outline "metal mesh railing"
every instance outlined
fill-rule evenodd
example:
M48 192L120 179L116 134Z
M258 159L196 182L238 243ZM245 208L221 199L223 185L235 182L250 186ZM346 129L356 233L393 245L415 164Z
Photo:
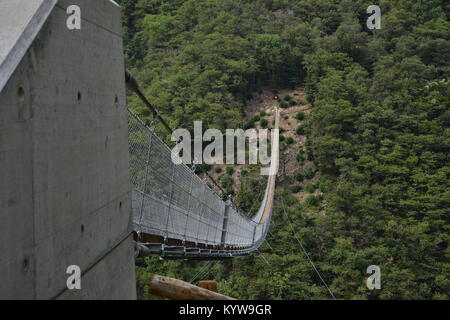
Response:
M173 239L200 244L225 247L251 248L260 243L268 230L268 222L260 224L241 215L233 208L227 205L215 192L185 164L176 165L172 162L170 149L155 133L153 128L146 126L138 116L129 111L129 145L131 169L131 179L134 189L132 195L133 219L134 227L137 232L164 237L166 239ZM228 218L224 215L228 208Z

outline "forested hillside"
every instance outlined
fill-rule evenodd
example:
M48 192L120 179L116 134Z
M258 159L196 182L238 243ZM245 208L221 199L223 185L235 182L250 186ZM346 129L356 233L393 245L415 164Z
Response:
M193 128L193 120L201 120L210 128L243 128L247 123L245 108L248 101L264 89L276 90L304 88L312 110L299 133L306 134L308 138L295 161L302 162L303 153L313 164L310 175L319 174L320 178L315 186L321 193L306 201L296 198L289 187L279 188L269 242L261 250L270 266L259 255L237 258L227 263L215 262L204 277L217 279L222 293L238 298L261 299L329 299L329 294L305 257L291 231L291 225L337 299L450 299L450 251L449 247L450 183L449 151L450 147L450 2L443 0L382 0L378 2L351 0L123 0L125 51L128 66L142 83L145 93L174 128ZM148 265L137 269L141 281L156 273L188 280L202 267L201 263L172 261L163 263L155 259L147 259ZM382 29L370 31L366 25L368 5L378 4L382 11ZM377 264L381 269L381 290L368 291L366 267ZM131 95L128 104L145 117L149 116L144 107ZM288 216L282 212L284 202Z

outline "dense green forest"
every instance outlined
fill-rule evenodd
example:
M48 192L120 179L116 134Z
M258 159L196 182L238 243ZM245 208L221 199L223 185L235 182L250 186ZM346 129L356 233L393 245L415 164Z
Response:
M245 125L244 110L246 102L263 88L278 89L304 87L313 111L308 119L306 131L308 138L305 148L321 176L320 185L322 195L313 201L299 201L286 189L279 188L269 242L260 249L270 266L258 255L237 258L229 262L214 262L203 277L218 279L220 292L237 298L258 299L328 299L330 295L312 268L292 234L289 220L283 212L283 201L296 233L337 299L450 299L450 251L449 247L450 181L449 151L450 147L450 21L450 2L443 0L381 0L376 3L357 0L123 0L125 52L128 66L143 84L145 93L174 127L192 128L194 120L202 120L210 128L241 128ZM146 265L136 268L142 284L154 273L189 280L202 267L203 263L174 261L164 262L149 257ZM366 25L368 5L379 4L382 14L381 30L369 30ZM368 291L366 267L377 264L381 269L381 290ZM148 120L148 111L131 95L128 104Z

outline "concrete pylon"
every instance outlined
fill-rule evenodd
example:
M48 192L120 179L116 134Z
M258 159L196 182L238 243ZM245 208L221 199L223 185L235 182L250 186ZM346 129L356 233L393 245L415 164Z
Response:
M120 8L111 0L16 0L0 2L0 108L0 299L136 299L136 293L132 239L131 211L126 102ZM67 26L67 7L77 5L81 10L81 29L70 30ZM68 266L78 266L81 273L81 289L68 290Z

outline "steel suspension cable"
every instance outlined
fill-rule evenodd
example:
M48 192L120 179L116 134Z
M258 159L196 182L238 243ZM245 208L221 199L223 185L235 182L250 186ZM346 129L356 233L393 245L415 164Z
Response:
M284 213L288 220L288 223L290 227L295 239L296 239L300 246L307 259L320 279L321 281L328 291L333 300L336 300L336 298L321 275L319 271L310 257L308 253L297 236L291 220L286 211L284 201L281 197L281 200L283 208Z
M192 283L201 275L202 275L203 272L206 271L209 266L210 266L211 262L212 261L208 261L195 275L190 281L189 283L193 284Z
M271 267L270 263L268 261L265 256L264 256L260 250L257 250L257 251L260 255L260 256L269 267Z

